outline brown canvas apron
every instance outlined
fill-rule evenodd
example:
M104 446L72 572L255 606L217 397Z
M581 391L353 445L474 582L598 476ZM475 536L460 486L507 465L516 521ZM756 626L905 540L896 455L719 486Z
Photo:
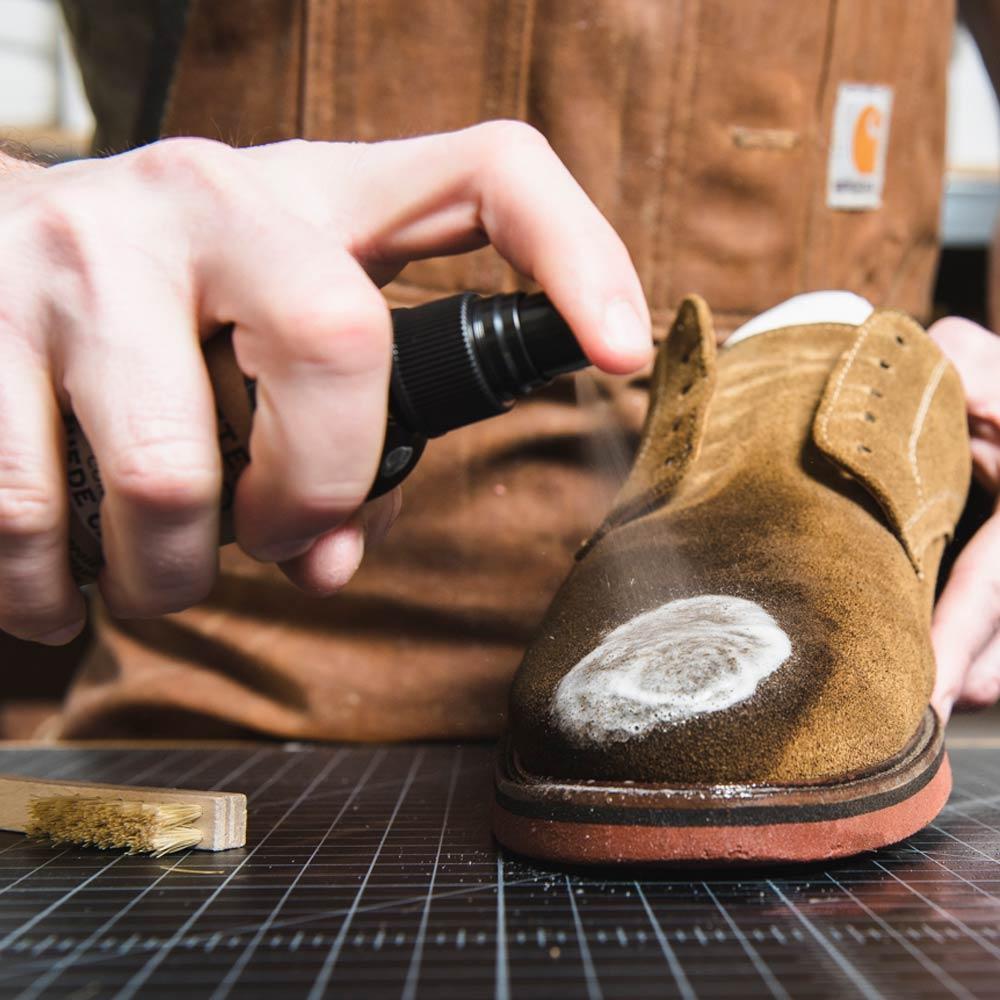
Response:
M684 292L700 292L716 311L721 332L798 291L843 287L922 317L929 307L943 164L945 79L954 10L941 0L836 0L798 4L769 0L194 0L169 98L164 131L250 144L290 137L366 141L453 129L496 117L526 118L540 129L628 243L661 331ZM403 513L388 539L341 594L322 601L300 596L274 568L253 563L232 546L223 551L221 578L209 599L197 608L155 621L115 623L99 609L97 645L76 681L56 731L66 737L257 733L293 738L360 739L481 736L495 733L502 723L508 679L576 548L605 513L643 416L645 377L591 382L583 408L569 379L503 417L434 441L404 488ZM873 86L892 105L881 105L881 206L854 211L830 206L830 145L848 87ZM391 302L407 304L468 287L486 291L517 286L517 279L491 250L413 264L385 291Z

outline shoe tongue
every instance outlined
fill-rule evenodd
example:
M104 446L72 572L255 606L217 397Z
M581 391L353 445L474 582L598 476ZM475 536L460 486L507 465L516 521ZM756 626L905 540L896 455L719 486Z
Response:
M759 334L794 326L828 323L858 326L865 322L875 310L868 300L851 292L839 290L824 290L797 295L756 316L735 330L726 341L726 347Z
M970 464L964 401L959 377L921 326L897 311L875 311L870 303L853 293L831 291L796 296L752 320L730 338L718 363L711 314L699 296L686 297L659 352L651 381L650 405L636 460L605 521L576 555L580 559L610 530L656 509L672 497L694 464L705 456L695 489L716 489L742 463L750 440L762 443L771 465L779 445L789 450L796 469L802 460L802 441L809 441L841 472L858 483L879 506L919 576L929 544L949 533L963 508ZM776 337L730 354L729 345L769 331ZM739 403L751 398L755 420L749 422ZM795 343L804 345L801 359L792 358ZM720 398L713 402L718 381Z

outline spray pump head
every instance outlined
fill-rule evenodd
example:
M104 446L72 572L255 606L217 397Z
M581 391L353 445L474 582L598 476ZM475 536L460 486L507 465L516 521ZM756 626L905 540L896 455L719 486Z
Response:
M413 468L429 438L507 411L515 401L563 374L581 369L589 364L571 330L544 294L506 294L484 297L468 292L417 307L393 310L394 346L387 434L379 471L369 498L380 496L403 480Z

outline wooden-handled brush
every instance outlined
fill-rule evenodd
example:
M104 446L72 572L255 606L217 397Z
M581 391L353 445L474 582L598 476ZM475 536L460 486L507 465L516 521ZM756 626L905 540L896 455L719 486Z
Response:
M58 844L71 843L102 848L122 848L133 854L148 853L156 857L188 848L217 851L246 845L246 797L240 793L196 791L7 777L0 777L0 829L20 832Z

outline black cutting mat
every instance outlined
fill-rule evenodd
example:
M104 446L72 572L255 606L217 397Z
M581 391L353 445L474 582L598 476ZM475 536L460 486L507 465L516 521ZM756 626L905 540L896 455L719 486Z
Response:
M489 835L490 749L481 746L353 749L287 747L156 750L0 749L0 771L55 777L244 790L250 798L250 841L247 849L217 854L190 852L155 861L87 850L54 850L0 832L0 997L300 997L573 997L1000 997L1000 749L954 749L956 791L938 823L900 846L826 867L686 873L553 870L497 853Z

